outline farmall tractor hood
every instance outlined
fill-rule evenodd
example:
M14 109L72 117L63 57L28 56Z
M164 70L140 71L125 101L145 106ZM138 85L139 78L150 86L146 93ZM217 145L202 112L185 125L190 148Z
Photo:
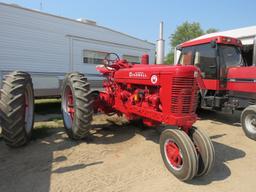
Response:
M160 78L164 78L165 75L175 74L176 75L186 77L192 76L196 75L197 71L198 71L196 67L192 66L183 66L175 65L177 66L161 65L145 65L139 64L141 65L135 65L131 68L122 69L115 72L115 73L114 77L115 81L125 83L134 83L138 84L142 83L150 85L159 85L159 82Z

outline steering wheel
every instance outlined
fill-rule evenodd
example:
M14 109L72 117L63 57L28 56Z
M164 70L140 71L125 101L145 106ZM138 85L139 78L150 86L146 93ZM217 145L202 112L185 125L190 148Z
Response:
M119 54L113 53L109 53L105 56L104 63L105 67L110 67L111 65L121 59L120 58L118 55ZM112 55L117 58L114 59L110 59Z

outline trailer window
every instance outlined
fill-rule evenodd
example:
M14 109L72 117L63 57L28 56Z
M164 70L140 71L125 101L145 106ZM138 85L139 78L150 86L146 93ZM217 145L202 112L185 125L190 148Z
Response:
M140 57L138 56L127 55L123 55L123 59L124 59L131 63L136 64L140 63Z
M108 53L106 52L95 51L89 50L84 50L83 53L83 63L90 64L103 64L103 62Z
M217 75L217 70L216 53L216 49L211 46L210 44L204 44L196 46L195 47L195 52L194 65L200 68L203 77L207 79L216 79Z
M239 66L244 64L240 49L238 47L227 45L220 45L220 53L221 59L223 63L226 67Z

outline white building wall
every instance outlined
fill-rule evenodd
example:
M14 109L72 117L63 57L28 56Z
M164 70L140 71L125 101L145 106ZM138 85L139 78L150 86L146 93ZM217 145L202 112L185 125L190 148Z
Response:
M49 88L52 89L56 86L59 86L59 81L63 79L63 74L72 71L78 71L83 73L96 74L95 65L82 63L82 54L85 49L98 51L115 52L121 56L125 54L137 56L147 53L150 55L150 62L154 64L155 45L135 38L112 30L104 27L86 24L73 20L14 6L0 3L0 75L6 73L7 71L20 70L32 73L34 86L38 88L46 89L47 86L42 82L42 78L47 78L53 81Z

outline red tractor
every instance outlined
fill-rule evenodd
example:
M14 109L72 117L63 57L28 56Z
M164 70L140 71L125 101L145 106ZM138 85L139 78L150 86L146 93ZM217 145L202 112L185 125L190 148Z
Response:
M90 86L85 76L79 73L71 73L67 75L63 83L62 106L62 111L65 128L69 137L73 139L81 139L87 136L90 130L90 124L93 114L98 112L102 112L108 115L116 114L120 116L124 115L129 120L141 119L147 126L157 126L164 124L175 126L177 128L167 128L161 133L160 140L160 149L163 160L168 170L176 176L179 180L187 181L191 179L195 176L201 176L207 174L213 167L215 156L214 149L211 140L200 130L192 126L198 118L195 112L197 104L198 86L197 82L198 70L195 66L190 66L148 65L148 56L144 55L141 64L132 64L120 59L117 54L111 54L107 56L105 65L97 66L97 70L106 78L103 83L104 91L90 91ZM107 58L113 58L115 55L115 59L108 59Z
M246 135L251 139L256 140L256 66L248 66L242 56L241 49L242 45L240 40L234 38L222 36L215 36L215 37L193 40L181 44L178 48L181 52L181 54L178 63L182 65L193 65L199 68L203 77L204 86L204 90L200 92L199 108L215 110L223 110L228 111L243 110L241 117L241 121L242 127Z

